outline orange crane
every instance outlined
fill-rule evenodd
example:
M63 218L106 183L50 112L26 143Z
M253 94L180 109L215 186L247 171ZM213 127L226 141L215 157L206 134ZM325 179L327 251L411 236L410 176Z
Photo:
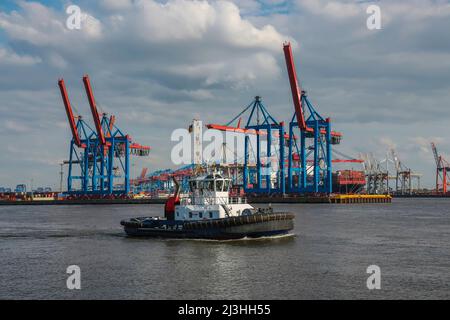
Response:
M296 119L300 130L310 133L314 133L314 129L306 124L303 105L302 104L302 98L305 93L301 88L298 81L297 74L292 51L291 44L288 42L284 44L283 48L288 74L294 106ZM340 132L331 131L331 136L339 141L342 136ZM327 131L323 129L319 131L324 135Z
M450 184L449 174L450 170L450 163L444 159L442 155L439 155L435 143L431 142L431 146L435 160L436 164L436 193L439 193L446 194L448 189L448 185Z
M76 146L80 148L84 148L87 146L83 143L82 143L79 135L78 130L70 101L68 95L64 80L63 78L59 79L58 83L63 101L68 119L73 138L73 140Z
M100 142L103 146L107 144L102 128L101 121L97 108L97 107L90 82L88 75L83 76L83 81L88 99L94 122L98 137L98 138Z
M68 164L68 182L67 193L72 197L88 197L92 198L99 197L128 197L130 190L130 155L147 156L150 150L150 146L143 146L132 141L131 137L120 130L115 124L116 120L114 114L109 117L104 113L100 116L94 96L89 77L85 74L83 81L95 126L95 132L80 116L76 123L63 78L58 82L72 134L71 146L68 161L64 162ZM124 179L120 183L116 183L120 178ZM73 181L81 180L80 184Z

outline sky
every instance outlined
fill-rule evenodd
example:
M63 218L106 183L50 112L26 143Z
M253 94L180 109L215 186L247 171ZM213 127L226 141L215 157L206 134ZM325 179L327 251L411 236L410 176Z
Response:
M83 91L82 76L89 73L96 98L102 110L116 115L118 126L136 141L152 147L151 156L132 160L132 175L137 176L143 166L153 170L170 167L171 134L174 129L187 128L194 117L208 123L225 123L251 102L254 96L261 95L265 105L278 121L289 121L294 113L282 48L284 40L292 43L300 83L321 115L332 119L333 129L343 133L343 142L335 149L350 155L372 152L380 160L393 147L401 161L412 170L423 174L422 184L429 187L433 186L435 165L429 142L434 141L443 155L450 160L449 122L450 112L450 2L437 0L383 1L291 0L196 1L178 0L159 1L151 0L52 0L46 1L0 0L0 186L14 187L17 183L29 183L33 179L35 185L57 187L59 183L59 163L67 158L71 136L57 84L58 78L64 78L77 113L89 118L89 107ZM66 8L72 4L78 5L86 17L79 30L68 30ZM375 4L381 8L381 30L367 29L367 6Z

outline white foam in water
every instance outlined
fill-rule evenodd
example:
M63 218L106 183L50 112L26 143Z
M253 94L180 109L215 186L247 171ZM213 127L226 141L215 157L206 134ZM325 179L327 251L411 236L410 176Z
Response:
M164 240L171 241L189 241L210 242L220 243L225 242L242 242L263 241L267 241L287 238L291 238L296 237L296 234L292 233L287 233L289 234L271 236L267 236L259 237L255 238L247 237L236 239L219 240L215 239L166 239Z

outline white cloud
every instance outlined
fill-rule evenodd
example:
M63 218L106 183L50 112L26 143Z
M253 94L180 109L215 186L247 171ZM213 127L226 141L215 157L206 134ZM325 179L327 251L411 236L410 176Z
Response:
M130 0L101 0L101 4L105 9L112 10L121 10L129 8L132 6L132 1Z
M0 22L11 40L25 41L36 47L36 51L47 57L50 64L58 68L64 68L73 60L95 63L116 63L127 65L126 73L135 68L131 64L136 63L136 72L142 72L146 69L177 70L173 73L180 75L186 70L191 74L184 73L190 79L194 74L203 78L202 82L206 85L222 83L252 81L256 79L266 78L280 73L274 55L279 55L282 42L290 38L281 34L272 26L268 24L258 27L241 17L239 8L231 2L221 1L208 2L204 1L171 0L164 4L150 0L140 0L133 2L104 1L103 5L111 7L125 5L130 9L119 13L94 16L83 11L82 30L66 30L64 23L66 16L38 3L20 2L21 11L8 14L1 13ZM133 60L125 64L115 59L129 59ZM133 47L134 57L127 49ZM107 62L104 58L105 54L111 57ZM171 61L167 58L171 56L175 56ZM89 54L89 62L85 57Z
M35 2L19 2L22 12L13 11L9 14L1 12L0 15L0 26L13 39L26 41L35 45L46 45L57 40L53 38L56 33L64 28L64 23L60 20L56 19L52 11L43 5Z
M64 24L68 16L62 12L56 12L52 9L40 3L20 1L18 3L21 9L20 11L13 11L8 14L0 11L0 26L7 34L11 39L24 41L39 47L50 47L70 46L72 49L84 41L89 40L98 40L102 33L102 27L100 21L87 12L82 12L82 27L79 32L68 30Z
M102 35L102 25L98 19L97 19L93 16L87 13L83 13L81 19L81 29L83 34L92 39L100 39Z
M418 0L417 0L411 0L413 1L401 2L383 2L381 7L387 9L385 13L391 19L394 17L400 17L409 20L415 20L415 21L429 18L446 17L450 16L450 3L447 1Z
M298 4L309 11L314 14L327 16L327 17L339 19L343 19L357 16L361 11L360 6L354 2L349 2L321 0L298 0Z
M426 155L430 156L432 151L431 148L431 142L433 142L438 145L446 141L443 137L431 136L432 137L416 136L415 137L408 138L412 144L412 148L416 150L418 149L421 152Z
M31 131L29 127L25 124L14 120L5 120L3 125L5 130L1 130L4 132L7 130L9 130L16 133L25 133Z
M41 62L41 59L39 57L35 57L28 55L18 55L17 53L13 52L10 50L3 48L0 47L0 64L6 65L23 66L28 66L36 64Z
M263 48L272 50L276 52L280 51L280 44L289 39L285 36L283 36L270 25L266 25L259 29L257 28L248 21L241 18L239 8L235 5L233 3L220 1L214 4L215 9L217 13L215 25L212 29L215 36L223 36L223 39L231 44L239 47L258 48Z
M397 145L396 144L391 138L387 137L379 137L377 141L377 142L382 148L387 150L392 149L396 149Z
M66 68L68 64L66 60L59 54L54 52L53 52L49 54L49 63L53 66L57 68L62 69Z
M152 1L138 1L131 16L127 16L129 24L134 24L134 31L150 42L172 42L181 40L186 41L202 38L207 31L213 24L216 18L216 11L208 2L176 0L163 4Z
M134 5L133 10L122 16L123 20L123 27L132 32L137 36L150 43L169 43L195 41L203 40L212 44L219 43L236 47L255 48L262 48L272 50L279 50L280 43L288 38L282 35L271 25L266 25L258 28L248 21L242 18L238 7L233 3L225 1L216 1L212 2L200 1L173 0L163 4L147 0L140 0Z

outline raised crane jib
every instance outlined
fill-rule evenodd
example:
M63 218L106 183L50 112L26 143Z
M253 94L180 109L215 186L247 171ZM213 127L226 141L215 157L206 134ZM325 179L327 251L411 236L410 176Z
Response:
M88 99L94 122L99 140L102 145L106 145L106 141L105 136L103 132L101 124L101 120L98 112L97 107L95 100L90 82L88 75L83 76L83 81Z
M81 147L85 147L85 146L81 141L76 124L71 104L68 95L64 80L60 79L58 83L65 108L73 138L73 140L76 146Z
M285 58L289 79L292 95L295 111L297 122L300 129L304 131L308 130L306 126L305 119L302 106L302 91L299 85L295 66L292 51L291 45L288 41L283 47Z
M437 167L439 170L442 166L441 165L441 158L438 154L437 148L435 144L432 142L431 141L431 145L433 153Z

